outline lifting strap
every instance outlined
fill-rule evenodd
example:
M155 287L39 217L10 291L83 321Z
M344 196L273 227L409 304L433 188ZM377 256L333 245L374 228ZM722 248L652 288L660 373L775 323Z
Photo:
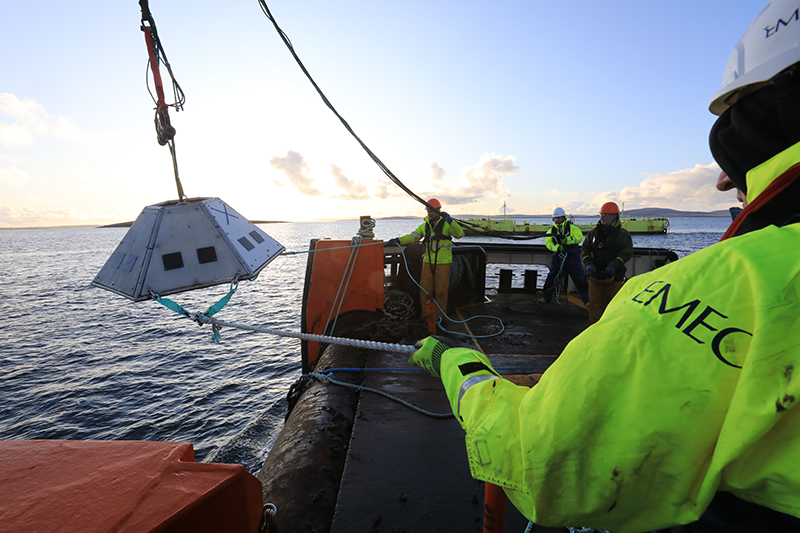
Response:
M153 75L157 98L153 98L156 105L155 124L159 145L168 145L172 156L174 173L179 200L184 200L186 197L179 177L174 138L176 132L169 119L168 108L173 107L178 111L182 110L185 97L173 74L157 33L155 22L149 9L148 0L139 0L142 16L142 21L141 29L144 33L148 51L150 69ZM175 104L166 104L162 80L159 66L162 60L171 77L175 100Z

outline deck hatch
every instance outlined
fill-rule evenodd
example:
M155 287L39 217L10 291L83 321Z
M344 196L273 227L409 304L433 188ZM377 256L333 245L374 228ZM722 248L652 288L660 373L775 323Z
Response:
M199 264L205 264L217 261L217 257L215 247L211 246L209 247L199 248L196 250Z
M162 260L165 271L174 270L174 269L183 268L184 266L183 260L181 252L173 252L175 253L163 254L162 256Z

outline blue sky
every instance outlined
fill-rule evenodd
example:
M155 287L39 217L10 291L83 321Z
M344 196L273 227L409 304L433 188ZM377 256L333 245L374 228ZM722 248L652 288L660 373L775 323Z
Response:
M317 83L359 136L407 186L422 196L438 196L451 214L498 214L506 201L509 213L549 213L558 204L574 214L593 214L607 199L625 203L625 208L658 207L692 210L724 209L736 203L734 193L719 194L712 186L718 172L706 140L715 118L706 106L720 86L724 64L737 40L766 3L724 0L578 2L414 0L393 3L381 0L272 0L269 7ZM153 105L145 84L147 56L137 0L11 2L4 3L0 38L0 228L102 223L134 219L144 206L177 198L169 150L157 144L153 123ZM187 196L217 196L252 220L301 220L423 214L422 207L390 183L321 101L254 0L224 2L150 0L150 8L172 68L187 97L184 112L171 112L181 179Z

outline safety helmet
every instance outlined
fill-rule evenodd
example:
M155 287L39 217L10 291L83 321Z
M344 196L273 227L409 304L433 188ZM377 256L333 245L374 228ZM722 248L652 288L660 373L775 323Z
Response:
M562 217L566 217L566 214L563 208L559 207L556 207L553 212L553 218Z
M618 205L614 202L607 202L602 205L600 212L602 214L619 214L620 212Z
M712 98L709 104L709 110L716 115L720 115L738 99L762 87L764 83L770 80L787 68L800 61L800 0L773 0L761 12L750 25L734 48L729 58L723 74L722 87Z
M439 209L442 207L441 204L438 199L434 198L430 198L427 202L430 206L434 208Z

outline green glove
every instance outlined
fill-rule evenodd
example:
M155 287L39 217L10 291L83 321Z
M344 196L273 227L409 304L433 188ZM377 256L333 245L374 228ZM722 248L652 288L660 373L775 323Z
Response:
M409 358L409 363L421 367L425 372L434 377L440 377L441 358L443 353L447 350L456 346L450 339L439 336L431 336L417 342L415 346L418 350Z

